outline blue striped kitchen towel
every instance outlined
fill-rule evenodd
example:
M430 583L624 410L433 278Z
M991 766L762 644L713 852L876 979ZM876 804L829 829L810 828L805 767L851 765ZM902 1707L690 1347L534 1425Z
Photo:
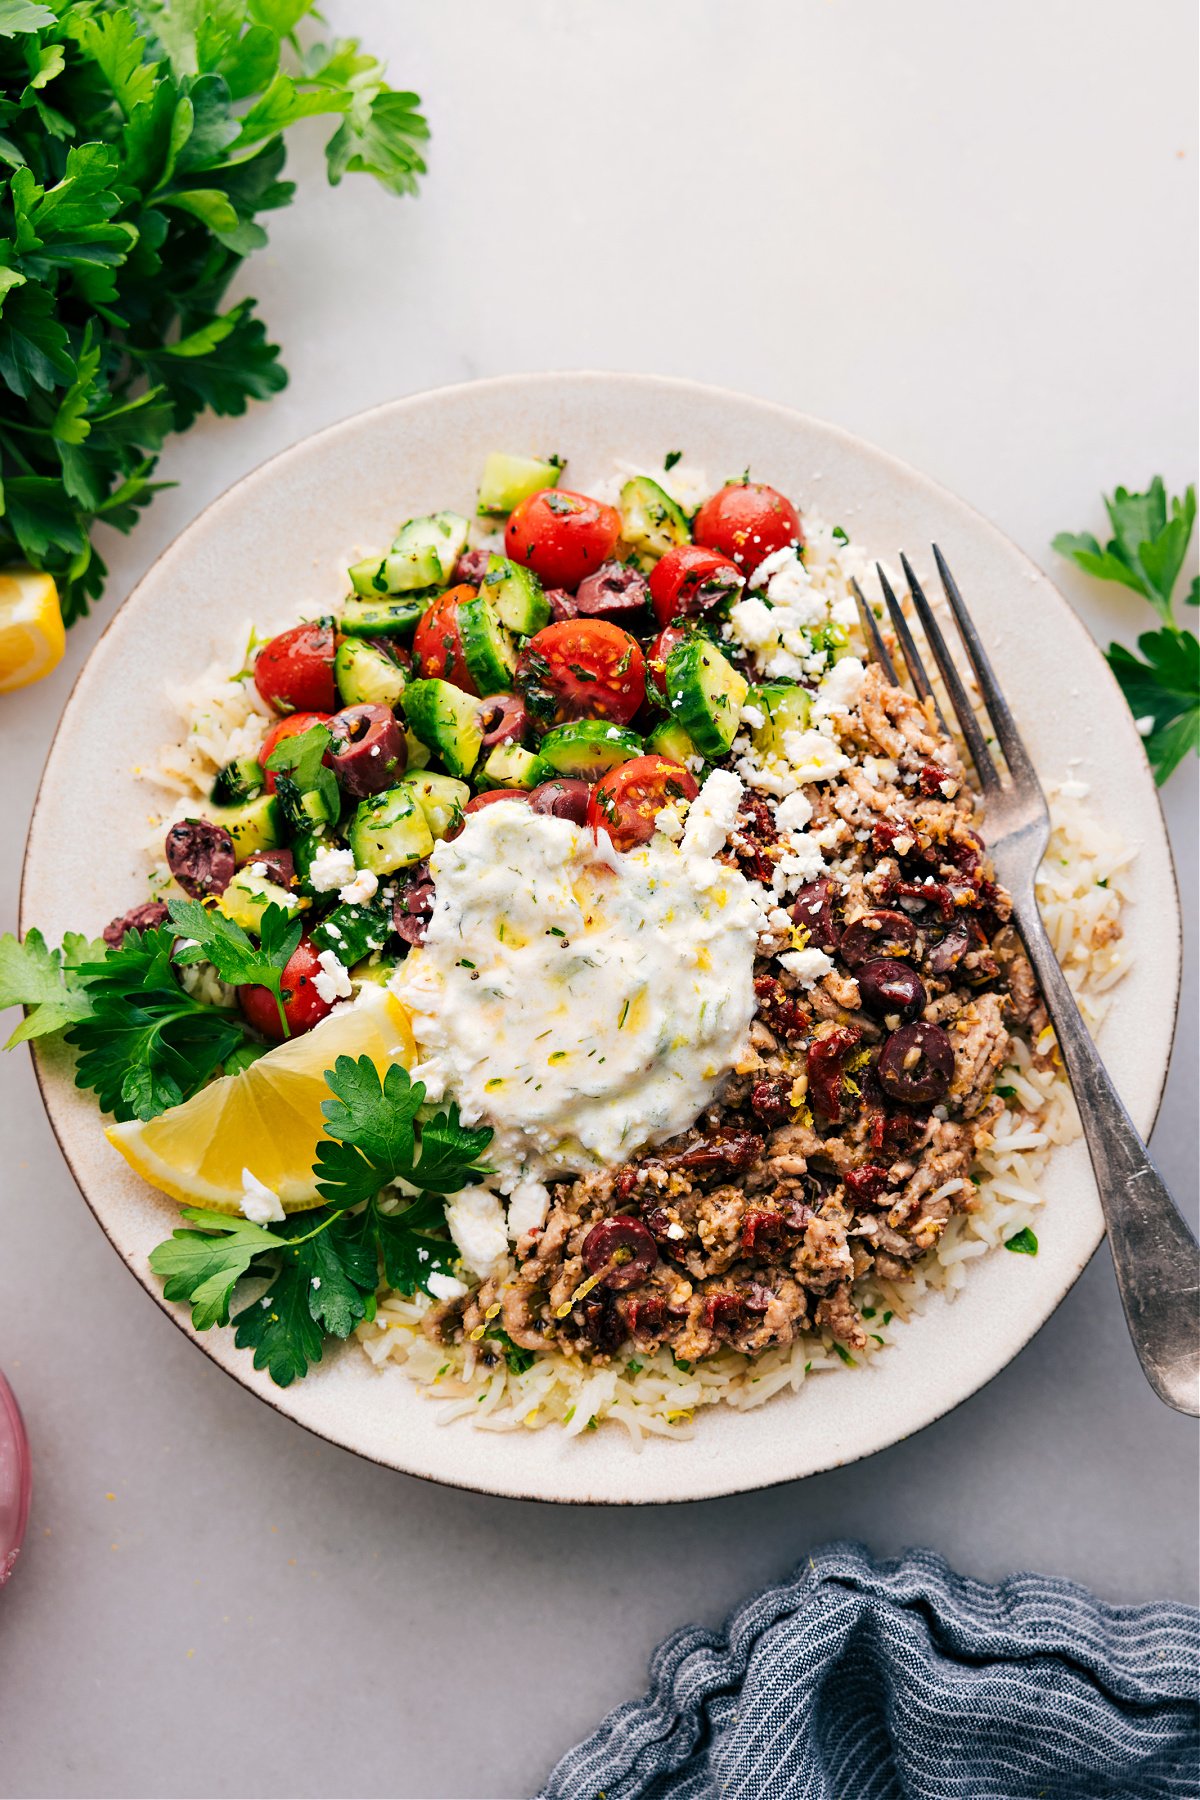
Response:
M1200 1794L1200 1614L1176 1602L1110 1607L1068 1581L1018 1573L996 1587L960 1577L930 1551L877 1563L861 1545L837 1544L819 1551L791 1580L744 1603L721 1633L687 1627L664 1642L652 1658L650 1691L613 1711L588 1739L561 1759L540 1800L873 1800L1193 1800Z

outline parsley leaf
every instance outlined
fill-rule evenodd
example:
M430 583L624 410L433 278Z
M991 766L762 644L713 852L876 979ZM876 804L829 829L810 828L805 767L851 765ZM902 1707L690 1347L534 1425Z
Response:
M67 934L61 949L50 950L39 930L31 929L22 943L12 934L0 935L0 1010L19 1004L27 1009L26 1017L15 1027L3 1047L8 1050L20 1042L56 1032L89 1016L92 1009L86 990L78 978L77 967L81 961L104 954L105 945L91 942L79 934Z
M1159 784L1165 781L1189 750L1200 751L1200 640L1174 621L1173 594L1185 561L1198 510L1194 485L1181 497L1168 498L1162 477L1155 476L1145 494L1119 487L1105 502L1114 536L1103 548L1091 534L1058 534L1052 546L1091 575L1120 583L1148 600L1163 621L1162 629L1139 636L1140 657L1121 644L1111 644L1105 656L1130 705ZM1200 586L1194 578L1184 599L1195 605Z
M282 179L286 132L315 113L329 117L328 178L363 171L397 194L415 191L428 131L415 95L388 87L384 66L351 38L302 47L299 29L319 19L313 0L138 0L67 0L50 7L31 0L0 0L0 52L4 60L0 161L0 560L25 559L55 576L68 623L87 612L107 573L90 539L97 520L128 532L159 485L151 477L165 437L208 410L232 416L283 388L287 377L252 300L224 301L243 259L268 241L261 217L291 201L293 186Z
M332 769L325 766L323 760L332 740L330 731L323 725L317 724L300 733L281 739L269 755L267 767L271 772L290 776L299 794L315 792L321 800L325 817L336 819L340 808L340 793L336 777Z
M220 1215L194 1208L183 1208L183 1216L205 1229L178 1229L149 1255L150 1268L164 1280L164 1295L170 1301L190 1301L193 1325L199 1330L228 1323L230 1300L237 1282L245 1275L255 1257L274 1248L272 1233L245 1219Z
M325 1076L334 1098L323 1103L330 1141L319 1144L316 1165L318 1191L327 1202L340 1209L360 1203L396 1180L439 1193L453 1192L489 1171L478 1162L491 1137L490 1129L464 1129L454 1105L417 1126L417 1118L425 1099L425 1089L399 1064L390 1065L382 1081L371 1058L342 1056Z
M444 1206L429 1195L423 1195L401 1213L385 1214L372 1204L373 1225L388 1285L402 1293L429 1292L429 1276L435 1272L449 1273L459 1259L457 1249L450 1240L429 1235L432 1230L444 1225Z
M174 931L165 926L142 933L130 930L119 949L108 949L102 958L79 961L73 978L85 988L91 1011L67 1032L66 1041L79 1050L75 1085L95 1090L101 1107L121 1121L136 1117L146 1121L198 1091L226 1058L243 1042L244 1030L236 1014L204 1004L186 993L171 972Z
M1144 736L1146 750L1160 784L1165 781L1188 751L1200 751L1200 641L1190 632L1169 628L1140 635L1138 642L1141 659L1119 643L1111 645L1106 656Z
M260 928L260 940L257 945L242 927L196 900L170 900L167 905L172 922L185 939L175 951L175 961L184 965L206 960L212 964L222 980L235 985L264 985L275 997L286 1036L288 1028L281 997L282 972L302 938L302 923L286 908L273 904L265 909Z
M1038 1240L1031 1228L1026 1227L1016 1233L1005 1241L1005 1248L1015 1253L1030 1255L1036 1255L1038 1251Z

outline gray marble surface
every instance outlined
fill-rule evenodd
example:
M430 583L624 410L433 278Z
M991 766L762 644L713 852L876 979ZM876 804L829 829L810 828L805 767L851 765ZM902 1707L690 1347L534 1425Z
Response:
M1176 0L1142 0L1135 29L1123 0L1016 0L988 9L946 0L752 0L738 8L718 0L475 0L403 9L387 0L329 0L335 27L359 30L426 99L435 132L422 199L396 204L358 176L326 191L315 133L291 158L303 192L245 275L287 353L292 386L243 420L207 424L171 446L161 473L176 480L129 542L112 542L110 593L51 681L1 703L0 923L13 924L21 846L44 754L72 681L105 621L155 554L224 486L275 450L358 407L426 386L514 369L589 366L687 374L785 401L862 433L934 474L993 518L1053 574L1098 637L1131 639L1150 622L1134 600L1055 566L1048 543L1057 528L1100 528L1099 491L1161 471L1177 487L1196 475L1194 10ZM440 1490L355 1461L268 1411L191 1348L120 1267L75 1191L49 1133L23 1051L1 1064L0 1358L25 1407L37 1465L29 1547L0 1603L0 1795L519 1796L609 1707L641 1688L648 1651L681 1621L709 1621L832 1535L862 1536L881 1553L922 1541L982 1577L1037 1565L1124 1600L1195 1594L1196 1429L1153 1399L1129 1349L1104 1251L1033 1343L982 1394L916 1438L858 1466L746 1498L654 1511L557 1510ZM1196 1193L1196 763L1164 793L1187 910L1190 957L1175 1058L1154 1144L1163 1168L1194 1213Z

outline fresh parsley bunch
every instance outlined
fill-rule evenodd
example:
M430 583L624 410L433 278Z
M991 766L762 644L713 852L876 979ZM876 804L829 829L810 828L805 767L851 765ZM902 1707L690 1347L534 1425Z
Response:
M1163 621L1160 629L1140 634L1137 656L1120 644L1111 644L1105 656L1130 705L1158 782L1163 784L1189 750L1200 751L1200 643L1194 633L1176 623L1172 596L1184 563L1195 522L1197 503L1194 485L1182 496L1168 499L1162 477L1155 477L1145 493L1131 492L1120 486L1105 503L1114 536L1104 548L1091 534L1060 533L1052 542L1055 550L1095 577L1120 583L1147 599ZM1200 604L1200 578L1193 578L1185 597L1188 605Z
M197 1330L229 1323L235 1288L246 1278L263 1278L266 1288L232 1316L237 1346L254 1350L254 1367L267 1370L278 1385L287 1386L321 1359L326 1338L345 1339L359 1322L373 1317L380 1277L400 1293L428 1292L431 1275L449 1270L458 1258L452 1241L432 1234L445 1224L443 1196L489 1173L480 1160L491 1138L491 1130L463 1128L455 1104L423 1120L426 1090L399 1065L389 1067L383 1079L369 1057L341 1057L324 1076L334 1098L323 1103L328 1139L318 1146L317 1187L326 1205L269 1227L195 1208L183 1209L188 1223L152 1252L149 1264L163 1280L166 1299L190 1303ZM380 1192L399 1180L414 1197L400 1211L384 1207Z
M245 256L268 241L257 217L290 202L294 185L282 180L285 130L312 115L330 115L338 124L326 147L329 180L366 171L397 195L414 191L427 129L415 95L389 89L382 65L350 38L301 47L296 30L315 10L311 0L86 0L0 0L0 491L0 561L24 561L56 577L67 623L85 614L103 586L106 569L90 538L97 521L127 532L158 486L152 475L164 438L207 410L234 415L285 385L285 372L250 299L225 307L224 293Z
M50 949L36 928L21 942L13 934L0 935L0 1009L21 1004L27 1012L4 1046L66 1030L66 1041L78 1051L75 1085L96 1091L100 1107L120 1120L149 1119L195 1094L231 1057L244 1059L250 1048L242 1019L235 1009L211 1005L186 992L173 974L172 965L208 960L225 981L263 985L279 999L282 974L303 929L280 907L267 908L258 946L233 922L192 900L170 901L171 923L145 932L128 931L119 949L69 933L61 949Z

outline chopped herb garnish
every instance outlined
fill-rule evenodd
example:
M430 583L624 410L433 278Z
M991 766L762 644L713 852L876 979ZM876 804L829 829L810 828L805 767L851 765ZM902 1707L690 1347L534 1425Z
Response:
M664 470L668 472L674 468L681 460L684 453L680 450L672 450L667 452L663 464Z
M1015 1253L1035 1256L1038 1252L1038 1240L1031 1228L1026 1227L1016 1233L1005 1241L1005 1248Z

